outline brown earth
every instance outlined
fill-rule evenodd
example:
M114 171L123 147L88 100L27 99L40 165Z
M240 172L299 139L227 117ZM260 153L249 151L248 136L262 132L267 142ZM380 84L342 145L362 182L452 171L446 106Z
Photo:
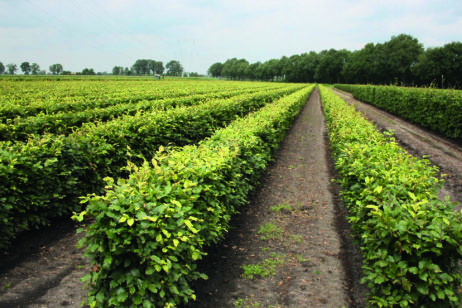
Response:
M328 140L318 90L312 96L282 143L259 188L252 196L249 204L232 221L233 228L221 243L208 249L209 255L199 263L200 269L210 277L207 281L195 281L192 288L196 290L197 300L184 307L363 307L366 290L359 282L361 262L358 250L351 242L345 216L345 211L338 197L337 188L330 180L335 176L329 153ZM79 278L88 272L88 261L83 259L81 250L74 248L80 236L75 233L76 227L71 221L61 221L51 228L38 232L28 232L17 239L9 251L0 251L0 307L79 307L86 293ZM429 155L429 159L448 175L443 194L449 194L453 200L461 201L462 152L460 146L440 137L436 137L405 122L365 104L359 104L349 96L343 93L348 102L352 102L382 129L395 129L396 138L409 152L418 156ZM274 264L274 273L265 279L256 274L250 279L250 266L245 271L243 266L256 265L268 270ZM405 136L414 136L414 142Z

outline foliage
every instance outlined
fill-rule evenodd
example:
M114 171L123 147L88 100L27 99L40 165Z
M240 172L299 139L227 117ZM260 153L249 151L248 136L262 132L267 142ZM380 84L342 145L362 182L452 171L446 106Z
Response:
M8 74L13 75L14 75L17 70L17 65L13 63L8 64L6 65L8 73Z
M454 204L448 200L442 201L437 199L437 191L442 185L442 180L437 178L437 168L431 166L427 160L420 160L408 154L397 145L390 133L383 135L358 112L325 87L321 87L321 95L338 175L337 182L343 187L342 196L349 210L352 228L361 246L364 264L363 268L364 276L363 282L367 284L372 292L368 302L377 307L406 306L426 307L455 306L461 301L461 295L458 290L462 282L458 261L462 258L462 215L453 211Z
M21 63L20 67L24 74L27 75L31 72L31 66L29 62L26 61Z
M407 88L392 86L335 85L336 88L350 92L358 99L367 102L393 114L397 115L447 137L462 140L462 92L453 90L440 90L432 88Z
M166 75L169 76L177 76L181 77L184 69L180 62L176 60L170 60L166 65L167 70Z
M88 68L84 68L81 73L83 75L96 75L95 71L91 68L90 69Z
M191 106L207 102L212 99L242 98L245 99L249 94L259 92L255 89L239 90L215 92L211 91L210 93L167 98L155 100L144 100L137 102L120 103L106 107L85 109L81 111L57 112L59 113L47 114L41 113L34 117L18 117L12 120L7 119L5 124L0 124L0 140L4 141L8 140L13 141L26 141L30 134L40 135L46 133L60 134L69 135L79 127L87 123L103 122L112 121L121 116L134 116L143 112L143 114L162 111L182 106ZM266 91L272 90L268 87Z
M461 78L462 74L462 42L456 42L450 43L440 47L424 49L417 39L407 34L400 34L383 43L367 43L362 49L354 51L332 49L292 55L260 62L250 63L245 59L230 58L223 63L217 62L210 66L208 72L213 77L223 77L235 80L241 80L245 79L270 81L283 80L290 82L347 83L376 84L428 85L432 83L444 87L460 88L462 84Z
M50 72L54 75L58 75L62 73L63 72L63 68L62 64L56 63L58 64L54 64L49 67Z
M180 146L196 143L213 134L214 130L225 126L235 119L260 108L269 102L303 87L299 85L286 85L285 87L223 99L215 99L205 100L202 104L136 114L132 116L128 115L103 123L86 123L68 135L60 134L29 135L26 142L12 141L0 143L0 200L1 204L0 219L5 224L0 224L0 247L5 247L17 231L48 224L51 218L64 215L79 209L77 198L88 193L101 193L104 185L102 180L105 176L124 177L128 172L122 169L128 161L141 162L140 156L150 157L162 145Z
M133 65L131 69L132 72L136 75L142 75L159 74L163 74L164 70L163 62L150 59L138 59ZM113 70L113 74L116 75L120 75L124 74L127 75L123 69L122 67L118 67L116 66Z
M84 200L88 202L87 210L75 216L78 221L88 217L94 222L88 227L84 242L87 248L87 255L91 257L94 270L87 277L90 288L88 304L92 307L173 306L195 298L187 282L204 276L197 272L195 262L204 255L203 247L220 239L227 230L230 217L241 205L245 204L247 194L258 181L273 153L313 89L313 85L282 98L247 117L235 121L198 145L185 147L175 150L166 150L161 148L150 163L146 162L140 167L130 165L131 174L128 179L106 179L106 194L101 196L91 195Z

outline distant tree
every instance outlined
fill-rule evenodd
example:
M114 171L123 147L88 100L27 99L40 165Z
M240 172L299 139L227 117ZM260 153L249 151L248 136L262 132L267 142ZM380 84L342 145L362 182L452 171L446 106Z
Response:
M462 42L451 42L453 43L446 44L442 47L428 48L425 52L420 55L416 64L411 70L419 84L424 85L428 85L433 84L439 87L447 87L462 88L462 82L461 78L462 74Z
M90 68L84 68L81 73L83 75L96 75L94 69L92 68L88 69Z
M38 75L46 75L46 73L47 75L46 70L40 70L38 73Z
M6 65L9 74L12 75L14 75L17 70L18 69L16 64L12 63L8 64L7 63L7 67Z
M58 75L62 73L63 71L63 66L60 64L54 64L49 67L50 72L54 75Z
M160 61L152 60L148 60L148 69L150 72L151 70L153 74L163 74L164 70L164 67L162 62Z
M127 75L131 75L134 73L127 67L125 67L123 74L129 76Z
M40 66L36 63L32 63L30 67L31 69L31 71L33 75L37 75L38 74L40 70Z
M221 75L230 79L244 79L246 70L249 65L249 63L246 59L242 59L232 58L233 59L228 59L223 65L222 72L221 70Z
M411 71L412 67L416 65L418 58L424 51L422 44L418 42L418 40L407 34L401 34L397 36L392 36L391 40L385 43L384 45L386 61L386 67L385 71L387 72L388 82L392 82L397 79L398 81L410 85L413 81L413 76Z
M257 75L256 74L259 66L261 66L261 62L257 62L248 65L245 71L245 75L248 79L253 80L257 79Z
M343 82L341 73L344 65L348 60L349 56L351 52L345 49L341 50L329 49L331 50L325 51L327 50L321 51L319 63L316 68L315 78L318 82L327 83L338 83Z
M161 75L162 74L163 74L165 69L163 65L163 62L161 61L156 61L155 64L154 68L154 72Z
M137 75L142 75L149 74L150 71L149 66L150 60L144 59L138 59L132 66L131 70Z
M1 61L0 64L0 75L4 73L5 71L5 67L3 63Z
M190 72L189 75L189 77L193 77L198 78L196 77L201 77L203 76L196 72Z
M31 71L31 67L29 62L25 61L26 62L22 62L20 65L21 70L22 70L25 75L29 75L30 71Z
M72 75L72 72L67 70L64 70L59 74L64 75Z
M124 68L120 66L114 66L112 70L112 75L123 75L124 71Z
M166 64L167 72L166 74L169 76L182 76L183 70L183 68L180 62L176 60L172 60Z
M212 64L209 68L207 72L208 74L209 75L215 78L217 77L221 77L222 75L223 64L219 62L215 62L217 63Z

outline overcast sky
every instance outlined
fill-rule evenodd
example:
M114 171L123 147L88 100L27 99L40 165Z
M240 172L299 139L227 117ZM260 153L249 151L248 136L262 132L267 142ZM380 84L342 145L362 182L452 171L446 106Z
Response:
M0 0L0 61L4 64L15 63L19 66L22 61L36 62L44 69L55 63L61 63L65 70L80 71L86 67L99 71L111 72L114 65L129 67L138 59L153 59L163 61L164 65L170 60L179 60L187 72L205 73L211 64L235 57L247 59L251 63L307 52L333 48L355 50L360 49L368 42L382 43L401 33L409 34L419 39L425 48L439 46L455 41L462 41L462 1L458 0L305 0L231 0L222 1L202 0L166 0L162 1L120 0Z

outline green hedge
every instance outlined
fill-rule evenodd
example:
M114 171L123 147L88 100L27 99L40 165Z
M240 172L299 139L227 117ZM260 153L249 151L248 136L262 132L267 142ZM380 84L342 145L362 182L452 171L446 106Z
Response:
M0 96L0 122L4 123L18 117L29 117L41 114L46 115L67 112L77 112L95 108L105 108L120 104L135 103L147 100L151 101L169 98L177 98L194 95L218 93L229 90L239 90L265 88L275 88L281 86L267 84L257 85L248 83L241 87L234 85L192 81L186 82L177 81L163 82L144 81L127 83L120 81L103 80L99 81L82 81L77 83L49 82L39 79L38 81L26 86L21 82L10 83L2 81L0 89L2 96Z
M165 110L181 106L190 106L213 100L231 98L235 99L240 97L244 98L254 92L259 92L254 89L249 90L227 91L214 93L184 96L134 103L119 104L103 108L98 108L88 109L81 111L74 111L51 114L46 114L42 113L38 115L24 118L19 117L14 119L7 120L6 123L0 123L0 141L24 141L28 139L30 134L36 134L41 135L45 133L68 135L77 129L85 123L96 122L103 122L113 120L121 116L127 115L132 116L142 112L149 112ZM270 91L273 89L266 89L263 91Z
M91 257L95 270L88 274L90 290L87 302L91 307L171 307L196 297L187 282L204 276L197 272L195 262L204 255L203 246L219 241L227 230L230 217L241 205L245 204L247 194L256 184L276 148L295 117L304 105L314 86L310 86L291 95L282 98L245 118L237 120L227 127L218 131L209 139L196 146L187 146L180 150L157 153L151 163L146 162L141 168L131 167L132 172L128 180L120 179L116 184L112 178L107 178L106 194L102 196L89 196L87 210L73 217L80 221L89 216L93 222L88 228L83 242L87 248L86 254Z
M367 284L371 290L369 301L373 306L386 307L396 306L433 307L457 306L461 299L460 288L462 281L458 264L462 257L462 215L453 211L454 204L448 200L442 201L437 199L437 191L441 188L443 181L438 178L437 168L431 166L427 160L420 160L408 154L398 146L392 137L383 135L354 109L325 87L321 87L321 94L338 175L337 182L343 187L342 196L349 210L352 228L361 246L364 264L363 269L364 275L363 282Z
M91 193L102 193L104 184L102 180L105 176L119 177L128 175L126 171L120 169L127 165L127 160L143 162L138 156L143 155L150 157L162 145L180 146L196 143L212 134L217 128L224 127L236 118L258 109L277 98L293 92L303 86L298 85L263 93L252 94L234 99L212 101L197 106L176 108L172 110L128 116L98 125L90 123L68 136L46 134L41 136L34 135L26 142L0 142L0 222L0 248L4 248L17 231L48 224L50 219L79 209L78 197Z
M371 104L391 113L401 117L444 136L462 141L462 91L452 90L444 90L428 88L407 88L391 86L351 85L342 85L338 84L334 87L346 91L351 92L355 98Z

